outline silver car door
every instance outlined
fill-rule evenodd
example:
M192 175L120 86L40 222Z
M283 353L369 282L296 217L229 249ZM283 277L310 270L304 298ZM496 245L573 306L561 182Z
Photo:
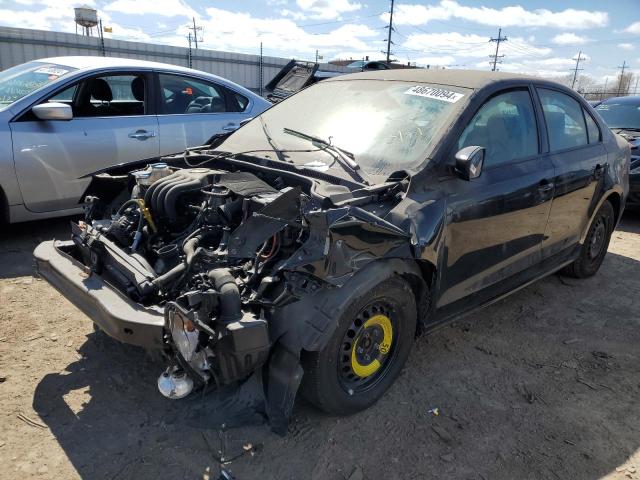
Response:
M78 205L81 196L90 180L81 176L112 165L159 156L158 126L156 117L149 109L148 94L151 76L145 73L129 72L107 74L88 78L44 100L67 103L72 106L73 116L72 120L39 120L31 110L11 123L15 164L18 181L26 207L33 212L45 212L72 208Z
M187 148L202 145L215 134L232 131L238 128L241 121L250 117L244 112L249 102L247 98L217 83L191 76L165 73L158 73L159 94L158 119L160 138L160 154L166 155L183 151Z

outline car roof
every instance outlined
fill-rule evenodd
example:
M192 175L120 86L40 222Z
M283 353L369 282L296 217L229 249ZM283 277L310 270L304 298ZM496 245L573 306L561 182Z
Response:
M376 80L392 80L412 82L429 83L455 86L474 89L481 88L495 82L501 82L509 80L542 80L536 77L512 73L474 70L442 69L390 69L378 71L354 73L326 80L327 81L339 81L363 79Z
M625 96L623 97L612 97L605 100L600 104L611 104L609 103L621 104L640 105L640 96Z
M59 57L52 57L33 60L39 62L54 63L78 69L96 69L108 67L134 67L157 68L203 73L196 70L186 68L174 65L157 62L153 62L142 60L113 57L89 56L63 56Z
M36 62L52 63L77 69L78 72L87 71L99 70L107 68L135 68L160 70L186 74L208 78L211 80L236 89L244 95L248 95L255 100L258 99L266 101L246 88L232 81L211 73L170 64L134 59L130 59L115 57L87 56L62 56L37 59L32 60Z

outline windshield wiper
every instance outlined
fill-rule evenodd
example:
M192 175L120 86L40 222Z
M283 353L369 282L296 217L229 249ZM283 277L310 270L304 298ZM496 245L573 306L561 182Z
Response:
M263 116L259 116L259 120L261 124L262 129L269 144L280 161L287 162L292 162L285 157L283 150L279 148L273 139L270 134L267 126L262 117Z
M283 132L309 141L316 145L321 146L323 150L333 151L336 155L334 157L343 168L357 177L359 180L367 185L371 185L365 173L355 160L353 153L336 146L331 143L331 137L327 140L295 130L284 127Z

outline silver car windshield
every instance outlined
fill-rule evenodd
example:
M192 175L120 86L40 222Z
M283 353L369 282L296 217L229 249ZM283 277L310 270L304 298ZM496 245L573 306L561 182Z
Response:
M0 110L7 108L13 103L17 101L41 87L58 79L63 76L77 69L71 67L44 62L28 62L8 69L0 72Z
M398 81L364 80L341 80L317 84L297 94L266 111L261 116L278 148L287 151L297 151L314 146L300 136L286 134L292 129L329 142L336 147L353 154L353 160L364 170L376 176L403 169L409 169L424 163L442 131L463 105L472 91L464 88ZM247 150L258 143L250 140L263 135L259 126L252 123L228 139L223 148L233 151ZM290 154L290 161L302 165L313 164L320 170L319 162L323 162L327 168L335 168L330 155L325 158L313 154Z

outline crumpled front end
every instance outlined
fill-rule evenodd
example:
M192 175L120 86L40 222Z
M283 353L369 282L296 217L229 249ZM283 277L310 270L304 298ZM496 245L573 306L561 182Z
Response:
M43 259L40 273L84 311L109 334L122 341L149 346L154 346L124 332L142 311L154 311L153 328L160 329L161 345L169 364L158 380L159 390L168 398L179 399L202 385L226 385L246 378L267 364L270 410L286 419L302 374L299 362L300 349L321 349L333 331L332 321L322 308L355 273L372 261L386 257L409 257L411 253L407 234L366 208L370 199L376 200L376 212L386 210L398 201L398 189L378 189L351 205L349 201L327 207L332 201L313 193L310 188L280 176L258 175L251 172L198 168L176 169L160 163L124 176L97 175L86 199L86 220L73 225L72 240L61 254L70 258L76 271L51 276ZM118 300L86 301L100 292L117 292ZM295 304L309 306L303 315L286 315ZM80 271L84 285L73 293L72 285ZM113 313L123 302L131 307L124 316ZM86 308L86 303L100 307Z

